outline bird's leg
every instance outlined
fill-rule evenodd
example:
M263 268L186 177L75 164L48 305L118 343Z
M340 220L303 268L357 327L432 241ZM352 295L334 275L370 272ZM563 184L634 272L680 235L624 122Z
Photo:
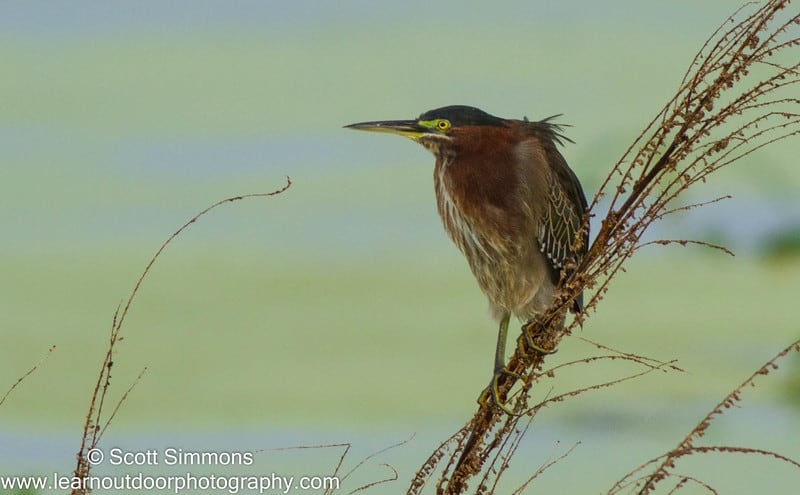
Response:
M499 325L498 335L497 338L494 365L494 372L496 373L501 369L505 369L505 351L510 314L506 313L502 318Z
M528 350L533 350L541 354L547 355L548 354L553 354L557 352L557 348L550 349L546 349L535 343L531 334L531 329L535 323L541 321L538 317L534 317L534 319L523 325L521 335L518 340L518 346L523 355L527 357L531 354Z
M506 403L501 400L499 396L499 378L504 375L525 381L522 376L507 369L505 365L505 351L510 314L506 313L501 319L498 332L495 357L493 377L489 384L483 391L477 400L479 404L484 405L489 400L509 415L516 415L516 413L508 407Z

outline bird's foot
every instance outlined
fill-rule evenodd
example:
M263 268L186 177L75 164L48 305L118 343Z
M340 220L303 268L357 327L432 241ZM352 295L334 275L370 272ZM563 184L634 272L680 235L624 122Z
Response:
M530 331L530 323L523 325L521 334L518 340L518 346L523 356L528 357L532 354L531 350L544 355L554 354L559 350L556 348L548 349L541 346L534 342L533 337Z
M520 416L520 414L511 409L505 401L501 400L499 390L499 380L501 376L507 376L525 382L525 377L502 367L495 370L494 374L488 386L482 392L477 401L480 405L484 406L491 401L491 403L510 416Z

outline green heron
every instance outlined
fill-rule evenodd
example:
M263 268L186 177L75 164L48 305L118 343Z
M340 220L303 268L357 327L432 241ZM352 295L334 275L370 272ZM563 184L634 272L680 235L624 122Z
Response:
M504 355L510 315L529 321L542 315L550 304L563 270L580 262L588 247L588 228L580 230L587 202L579 180L557 148L566 139L560 126L551 122L555 116L538 121L502 119L470 106L448 106L426 112L414 120L362 122L345 126L352 129L396 134L410 138L431 151L435 157L434 179L438 210L446 231L465 257L481 289L488 298L493 315L499 322L493 380L479 401L485 401L487 391L496 405L508 411L498 398L498 377L506 371ZM582 294L573 301L571 310L576 312L582 309Z

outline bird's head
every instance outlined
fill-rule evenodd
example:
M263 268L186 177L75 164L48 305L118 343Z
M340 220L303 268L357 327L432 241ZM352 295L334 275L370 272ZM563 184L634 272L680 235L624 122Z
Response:
M460 140L469 139L484 126L506 127L506 120L493 116L477 108L460 105L454 105L431 110L423 113L417 119L362 122L345 126L345 128L367 131L388 133L407 137L421 144L435 153L443 146L458 144Z

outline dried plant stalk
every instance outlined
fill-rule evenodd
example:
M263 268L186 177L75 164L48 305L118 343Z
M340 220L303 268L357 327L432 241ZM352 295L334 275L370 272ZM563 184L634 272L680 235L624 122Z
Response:
M640 495L650 494L658 483L675 474L671 472L679 458L701 453L734 453L758 455L772 458L800 468L800 462L774 452L747 447L716 446L695 446L696 441L702 437L710 426L715 418L720 416L727 410L735 406L740 402L742 393L749 386L753 387L757 378L768 375L770 371L778 369L778 361L792 352L800 353L800 338L780 351L729 393L705 416L698 423L679 443L675 448L663 455L651 460L628 473L608 491L608 495L614 495L628 488L633 488ZM638 477L634 477L646 468L653 465L657 466L649 474Z
M90 399L88 411L84 424L80 447L76 455L77 463L74 473L75 479L86 480L90 475L91 465L85 454L90 450L95 448L121 405L126 399L143 375L147 368L141 372L117 402L110 415L104 415L104 406L111 383L111 373L114 363L113 359L117 344L124 338L121 334L124 322L140 288L152 267L169 244L200 218L215 208L244 199L250 198L275 196L284 192L291 186L291 179L286 176L286 185L269 193L255 193L232 197L220 200L196 214L165 240L151 258L141 273L123 306L118 307L113 316L108 346ZM72 489L72 495L85 495L89 490L85 486Z
M639 247L648 244L641 239L653 223L671 214L702 205L675 206L676 200L693 185L704 182L710 174L768 145L800 133L800 100L788 94L800 81L800 32L800 14L787 13L788 0L771 0L759 6L748 4L738 10L716 30L697 54L674 95L628 148L603 182L590 207L591 214L597 214L603 198L609 201L600 229L585 258L569 277L563 279L552 305L542 319L526 324L525 331L542 349L555 349L562 338L594 312L607 291L610 282ZM412 481L408 494L419 494L436 471L440 472L435 493L463 494L473 483L472 494L492 493L519 441L540 406L528 404L528 390L547 376L540 373L546 356L536 350L525 356L519 346L506 367L511 371L525 378L521 392L510 399L521 416L509 416L490 404L480 406L472 419L434 452ZM572 301L585 288L593 291L583 311L563 329L560 323ZM517 379L507 375L501 384L501 398L505 399ZM697 243L724 249L701 241L663 240L658 243ZM584 232L578 232L576 243L580 241ZM585 230L590 214L583 219ZM520 427L520 419L528 422Z
M56 349L56 345L51 345L48 349L46 354L32 367L26 372L18 378L2 396L0 396L0 407L5 402L10 394L27 378L37 370L42 364L52 353Z

